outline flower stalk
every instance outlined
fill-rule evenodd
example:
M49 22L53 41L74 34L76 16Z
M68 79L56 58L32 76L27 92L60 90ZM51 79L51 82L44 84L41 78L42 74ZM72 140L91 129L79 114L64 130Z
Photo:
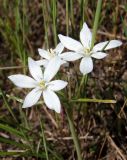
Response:
M78 160L82 160L81 154L81 150L79 140L77 134L75 130L73 119L72 114L72 108L70 107L71 108L67 108L66 111L68 120L71 133L74 143L77 154Z
M97 31L99 20L100 14L101 12L102 0L98 0L96 11L95 16L93 29L92 40L91 45L91 49L93 49L95 41Z

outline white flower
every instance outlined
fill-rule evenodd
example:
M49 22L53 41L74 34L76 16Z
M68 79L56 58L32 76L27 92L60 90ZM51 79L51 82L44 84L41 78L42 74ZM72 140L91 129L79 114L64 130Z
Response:
M50 49L46 50L42 49L39 48L38 50L39 54L43 59L36 61L36 62L39 66L43 66L46 67L47 66L49 62L53 60L55 64L56 63L59 61L61 62L59 64L61 65L65 63L66 63L66 62L62 60L60 56L63 50L64 50L64 45L63 47L62 43L59 43L56 47L55 49Z
M122 43L121 41L115 40L107 41L96 44L91 50L92 33L85 22L82 29L80 32L80 42L69 37L61 35L58 35L61 42L66 48L73 51L74 52L64 53L63 53L61 57L66 61L72 61L77 60L81 58L82 58L80 65L80 70L83 75L90 73L93 69L93 63L92 58L101 59L102 59L107 56L107 54L103 52L103 51L120 46Z
M66 87L67 83L67 82L60 80L49 81L55 76L56 72L57 71L53 68L51 62L46 68L43 75L41 68L38 66L34 60L30 58L28 58L28 62L29 70L33 78L27 76L22 74L12 75L8 77L16 86L23 88L34 88L26 97L23 104L23 108L31 107L33 105L37 103L41 95L43 94L43 97L44 101L48 108L55 110L59 114L61 110L61 106L60 101L58 97L55 93L54 91L58 91Z

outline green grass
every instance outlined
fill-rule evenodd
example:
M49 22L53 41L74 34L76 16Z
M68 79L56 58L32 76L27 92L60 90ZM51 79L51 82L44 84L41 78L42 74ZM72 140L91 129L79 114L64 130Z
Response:
M0 82L1 86L0 93L0 103L1 107L0 110L0 144L7 149L0 150L0 157L34 157L47 160L61 160L65 159L66 150L68 149L69 159L75 152L74 147L72 142L62 142L63 146L61 145L60 140L57 140L57 136L70 136L69 129L67 126L67 118L65 115L64 110L55 120L54 113L51 112L50 118L54 120L59 124L57 130L51 123L42 108L43 103L42 98L37 105L37 109L31 108L27 110L22 109L21 107L23 100L21 97L23 97L27 94L27 90L12 90L13 85L9 81L4 79L4 75L10 75L15 73L27 73L27 57L31 56L36 59L38 58L37 48L42 47L46 49L56 46L59 41L57 34L61 33L65 35L73 36L79 41L79 33L84 21L88 23L89 27L94 30L94 36L92 46L96 42L114 38L118 36L124 41L127 37L127 24L126 20L127 14L127 4L125 0L121 2L119 1L112 3L108 1L102 1L102 9L98 24L94 20L97 3L96 1L80 0L67 0L62 3L56 0L47 0L37 1L37 4L30 2L28 4L26 0L13 0L10 4L10 0L3 0L0 5L1 14L0 21L0 38L5 49L5 53L2 52L1 56L0 73L1 78ZM81 94L86 95L81 97L80 96L80 90L77 89L79 95L76 97L76 92L74 92L74 83L77 88L81 79L80 73L76 73L76 66L72 62L70 65L70 70L66 70L68 74L67 75L63 69L61 75L65 79L70 79L70 87L67 94L59 93L60 98L63 103L64 108L67 104L64 102L69 98L69 105L77 108L86 107L86 103L93 104L97 104L93 106L96 110L96 105L106 103L109 110L108 114L118 108L119 110L123 107L122 111L119 112L123 115L127 105L122 106L121 102L116 103L118 94L114 98L114 95L119 89L125 100L127 96L126 81L120 80L119 85L111 87L110 83L117 83L118 79L109 76L107 85L101 84L97 84L98 80L104 77L97 77L93 74L92 80L89 76L88 87L84 85L84 79L80 88L84 87L87 92ZM95 113L91 111L92 107L88 107L86 115L81 111L75 114L74 115L75 124L71 126L74 131L74 126L81 123L76 129L80 133L77 135L84 134L87 130L91 134L86 123L84 127L83 133L81 132L82 128L82 123L88 119L87 114L90 116L89 123L91 125L98 125L95 118L92 122L94 116L97 117L101 122L101 114L104 115L105 111L100 110ZM122 67L116 69L114 73L118 72L121 78L125 69L123 65L118 65ZM50 136L56 137L56 141L51 142L47 140L49 129L52 134ZM104 61L103 69L107 67L106 75L111 66L109 62L107 63ZM118 52L122 56L125 52L124 47L118 50ZM118 63L122 64L125 63L125 59L118 59ZM122 127L127 125L123 122L125 118L120 115L122 120ZM39 23L41 28L39 29L43 31L34 30ZM93 158L94 160L98 152L95 149ZM97 29L99 25L99 31L105 34L98 34ZM115 114L113 123L118 118ZM38 22L35 17L41 17ZM1 58L7 58L5 63ZM94 70L97 75L100 70ZM92 81L95 76L97 82ZM87 94L91 97L89 98L85 98ZM73 72L70 72L72 67L74 68ZM69 147L63 148L64 144ZM113 127L113 134L116 134ZM88 114L93 113L93 117ZM117 50L112 53L110 54L115 54ZM95 97L101 97L97 100ZM80 141L82 145L83 147L83 141ZM102 145L101 141L98 146ZM122 69L122 73L118 71ZM107 120L104 125L109 122ZM105 129L109 131L109 127ZM61 146L57 147L57 143ZM102 92L107 92L103 95ZM105 100L100 98L105 97ZM36 12L34 7L34 6L36 6ZM35 24L32 27L31 24ZM43 32L43 35L39 34ZM99 91L100 87L102 91ZM34 115L31 119L31 115ZM83 153L86 152L82 150Z

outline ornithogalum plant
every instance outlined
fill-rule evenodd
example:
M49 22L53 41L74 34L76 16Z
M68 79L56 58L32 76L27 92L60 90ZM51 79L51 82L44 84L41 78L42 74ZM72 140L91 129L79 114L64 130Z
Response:
M93 63L92 58L101 59L107 56L108 55L104 52L107 50L120 46L123 42L116 40L112 40L104 42L99 43L95 45L92 47L93 40L92 42L93 37L91 32L86 23L84 23L80 33L80 42L69 37L59 34L59 38L61 42L57 45L55 49L43 50L45 49L38 49L38 51L42 59L38 61L34 61L32 58L28 58L28 65L32 78L25 75L20 74L12 75L8 77L16 86L23 88L32 88L32 91L26 96L23 104L23 108L31 107L37 103L41 96L42 94L44 102L48 108L54 110L58 113L62 112L61 111L61 105L60 100L56 93L55 92L59 91L67 86L68 82L61 80L52 80L60 69L61 65L68 62L73 61L80 59L81 59L80 66L80 70L83 75L83 76L88 74L88 73L92 72L93 68ZM65 108L67 115L72 135L77 153L78 157L78 160L82 160L80 147L73 123L72 116L70 101L66 98L63 103L68 106ZM64 52L63 53L64 47L71 51ZM77 93L80 93L81 85L79 87L79 92ZM84 81L81 81L80 84L84 84Z
M64 53L63 52L64 60L68 61L72 61L77 60L81 58L82 58L80 65L80 70L83 75L85 75L89 73L93 70L93 63L92 58L98 59L102 59L108 55L103 51L105 51L114 48L119 47L122 43L122 42L117 40L113 40L109 41L101 42L97 44L92 48L91 49L92 38L92 34L86 23L85 24L84 22L83 27L80 33L80 42L69 37L61 35L59 35L59 38L61 42L64 46L66 48L74 52Z
M36 104L41 96L42 93L44 101L48 108L55 110L59 114L61 110L61 106L60 101L58 97L54 92L62 89L67 86L67 82L61 80L57 80L51 81L51 80L55 75L56 73L54 69L53 70L51 65L49 65L47 66L43 73L41 68L36 63L33 59L29 58L28 61L29 70L33 78L29 77L25 75L20 74L12 75L8 77L16 86L23 88L34 88L26 97L23 104L23 108L31 107L32 106Z

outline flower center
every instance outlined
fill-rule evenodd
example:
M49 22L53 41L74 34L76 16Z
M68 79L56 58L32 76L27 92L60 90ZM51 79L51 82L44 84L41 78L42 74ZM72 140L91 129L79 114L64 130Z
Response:
M43 80L39 82L39 86L43 89L45 89L46 88L45 81L44 82Z
M48 49L48 51L50 58L56 57L55 56L56 54L54 50L51 48L52 49Z
M90 48L84 48L83 52L84 50L84 55L87 56L91 55L90 54Z

